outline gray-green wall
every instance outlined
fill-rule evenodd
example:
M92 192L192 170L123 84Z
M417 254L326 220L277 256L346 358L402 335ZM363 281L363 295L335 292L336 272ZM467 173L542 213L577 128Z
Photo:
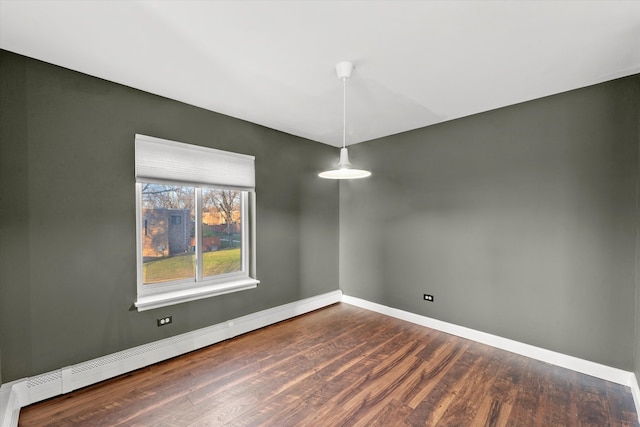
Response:
M2 383L44 372L288 302L340 288L347 294L590 360L640 373L640 281L635 264L640 261L637 249L640 128L640 77L634 76L353 146L350 150L353 163L373 170L371 179L339 183L320 180L314 174L336 161L336 149L0 50L0 376ZM135 297L134 133L144 134L255 155L258 203L258 271L262 284L257 289L140 313L129 310ZM175 317L172 326L157 328L155 318L170 314ZM422 293L435 294L435 303L422 302Z
M340 284L346 294L629 371L640 369L640 360L634 356L636 320L636 236L638 224L637 189L639 137L638 127L640 76L633 76L357 145L350 150L353 163L373 170L371 179L340 183ZM431 304L422 300L423 292L436 296Z
M266 128L0 50L0 180L0 338L2 383L38 374L282 304L338 289L338 183L316 179L316 173L335 161L336 149ZM254 155L256 160L257 220L257 270L261 285L255 289L139 313L130 309L136 297L134 155L135 133ZM173 315L173 325L157 328L156 317Z

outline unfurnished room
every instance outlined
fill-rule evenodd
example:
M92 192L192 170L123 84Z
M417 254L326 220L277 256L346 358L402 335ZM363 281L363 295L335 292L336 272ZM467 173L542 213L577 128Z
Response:
M640 1L443 1L0 0L0 426L640 426Z

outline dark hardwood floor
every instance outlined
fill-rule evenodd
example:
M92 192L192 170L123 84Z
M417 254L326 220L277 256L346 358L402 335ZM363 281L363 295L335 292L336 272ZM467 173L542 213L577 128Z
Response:
M629 388L345 304L337 304L129 374L21 409L19 426L263 426L632 426L638 426L637 415Z

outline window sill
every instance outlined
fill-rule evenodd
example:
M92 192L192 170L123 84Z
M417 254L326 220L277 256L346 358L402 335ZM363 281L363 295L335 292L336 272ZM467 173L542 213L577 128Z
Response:
M255 288L260 284L258 280L251 278L243 278L225 283L191 288L175 291L145 296L138 296L137 300L134 304L138 311L143 311L196 300L225 294Z

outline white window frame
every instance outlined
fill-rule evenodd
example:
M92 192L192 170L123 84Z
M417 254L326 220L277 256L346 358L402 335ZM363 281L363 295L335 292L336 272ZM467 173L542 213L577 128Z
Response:
M210 181L200 182L209 179L209 174L203 179L198 175L189 175L191 166L190 159L193 154L197 157L193 162L202 163L202 159L210 155L214 160L230 158L229 171L233 174L234 161L251 161L251 174L253 174L253 156L249 156L185 144L137 134L136 139L136 240L137 274L137 298L134 304L138 311L142 311L254 288L260 283L255 277L255 205L254 176L246 178L248 167L239 178L224 176L220 178L214 178L219 184ZM179 185L195 188L195 215L196 219L195 242L196 272L194 278L151 284L143 284L143 245L142 234L144 230L142 214L142 183L153 183ZM201 246L202 224L202 214L201 191L204 187L220 189L233 189L241 191L241 271L208 277L202 277L202 250ZM167 149L167 157L168 169L178 169L175 173L170 170L164 175L164 170L161 166L163 156L157 153ZM175 153L184 153L184 157L176 161ZM195 166L196 172L198 168L206 170L206 163ZM145 162L149 163L154 169L148 168Z

